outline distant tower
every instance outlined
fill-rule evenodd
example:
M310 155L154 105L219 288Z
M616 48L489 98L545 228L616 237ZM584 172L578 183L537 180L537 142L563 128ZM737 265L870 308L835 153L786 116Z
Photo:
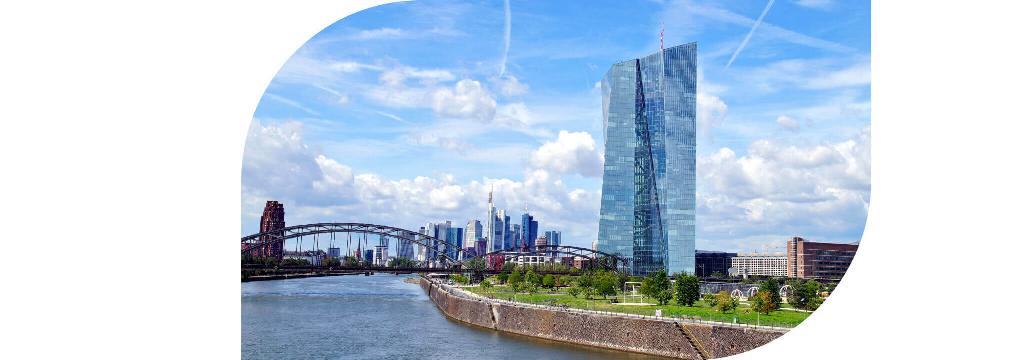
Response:
M277 201L267 201L260 221L260 233L283 229L285 226L285 214L283 204ZM273 236L267 235L260 236L260 243L259 248L256 253L256 256L265 257L272 257L278 259L283 259L283 241L275 241Z
M486 223L486 227L484 230L487 243L487 247L486 252L491 252L495 250L495 209L493 202L493 186L492 186L488 196L488 215Z

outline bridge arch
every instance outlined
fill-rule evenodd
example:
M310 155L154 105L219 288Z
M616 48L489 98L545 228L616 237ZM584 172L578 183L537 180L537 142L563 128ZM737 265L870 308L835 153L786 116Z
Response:
M460 267L462 263L458 259L462 257L462 249L446 241L431 236L400 228L382 225L363 223L316 223L312 224L297 225L253 234L241 238L241 255L251 255L256 251L271 246L282 246L286 240L319 234L342 233L352 233L373 234L408 241L432 250L445 266L452 267ZM450 248L454 249L454 257L447 253Z

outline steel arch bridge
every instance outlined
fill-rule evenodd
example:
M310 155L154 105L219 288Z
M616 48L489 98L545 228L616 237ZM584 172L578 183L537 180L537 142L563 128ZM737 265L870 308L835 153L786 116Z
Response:
M613 254L586 248L564 245L538 245L531 248L524 248L500 250L491 252L483 255L488 261L488 270L501 270L494 268L494 259L499 257L501 262L516 262L529 263L526 261L519 261L532 256L557 259L570 256L574 258L578 256L587 259L589 268L594 268L612 271L620 273L628 273L628 259Z
M441 266L451 269L461 268L462 262L457 259L462 258L462 249L446 241L431 236L408 230L389 226L363 223L316 223L312 224L296 225L249 235L241 238L241 255L253 255L261 251L265 254L268 248L282 248L286 240L321 234L331 234L348 233L371 234L404 240L430 249L440 262ZM448 249L453 249L450 255Z
M241 238L241 254L252 256L274 256L280 258L283 254L285 240L295 239L322 234L341 234L345 233L372 234L406 241L428 248L439 263L432 267L425 263L425 268L443 268L456 271L462 270L490 272L501 271L500 264L507 261L516 262L524 257L535 256L558 259L569 256L585 258L588 262L588 267L628 274L628 259L609 253L580 247L564 245L541 245L530 248L521 248L500 250L488 253L482 256L486 264L485 268L480 268L479 263L473 259L466 259L461 248L444 240L417 232L390 226L362 223L315 223L311 224L296 225L249 235ZM268 249L279 249L276 253Z

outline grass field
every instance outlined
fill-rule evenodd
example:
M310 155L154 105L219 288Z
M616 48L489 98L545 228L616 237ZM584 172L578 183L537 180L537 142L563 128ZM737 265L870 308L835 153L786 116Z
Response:
M697 317L703 320L749 324L758 324L762 325L788 327L796 326L812 313L791 310L787 304L782 304L782 309L772 312L768 315L758 314L750 309L749 303L741 302L739 308L725 314L712 308L703 301L699 301L692 307L675 305L674 300L668 305L657 305L651 298L645 301L650 306L612 304L609 298L605 299L598 296L588 300L581 295L574 297L562 291L549 291L545 289L533 294L523 293L512 293L510 288L506 286L495 286L487 291L477 287L467 287L463 289L488 297L534 304L551 305L563 305L573 308L654 316L656 309L662 309L662 316L681 317ZM639 302L638 299L631 298L624 299L620 294L617 298L618 302Z

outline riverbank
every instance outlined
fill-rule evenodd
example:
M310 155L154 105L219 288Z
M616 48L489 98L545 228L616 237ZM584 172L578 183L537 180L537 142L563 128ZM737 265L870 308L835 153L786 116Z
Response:
M558 308L486 298L421 277L420 285L434 303L447 317L473 325L516 334L615 350L686 359L702 359L717 358L737 354L756 348L783 335L788 330L772 328L758 328L737 325L690 322L658 317Z

